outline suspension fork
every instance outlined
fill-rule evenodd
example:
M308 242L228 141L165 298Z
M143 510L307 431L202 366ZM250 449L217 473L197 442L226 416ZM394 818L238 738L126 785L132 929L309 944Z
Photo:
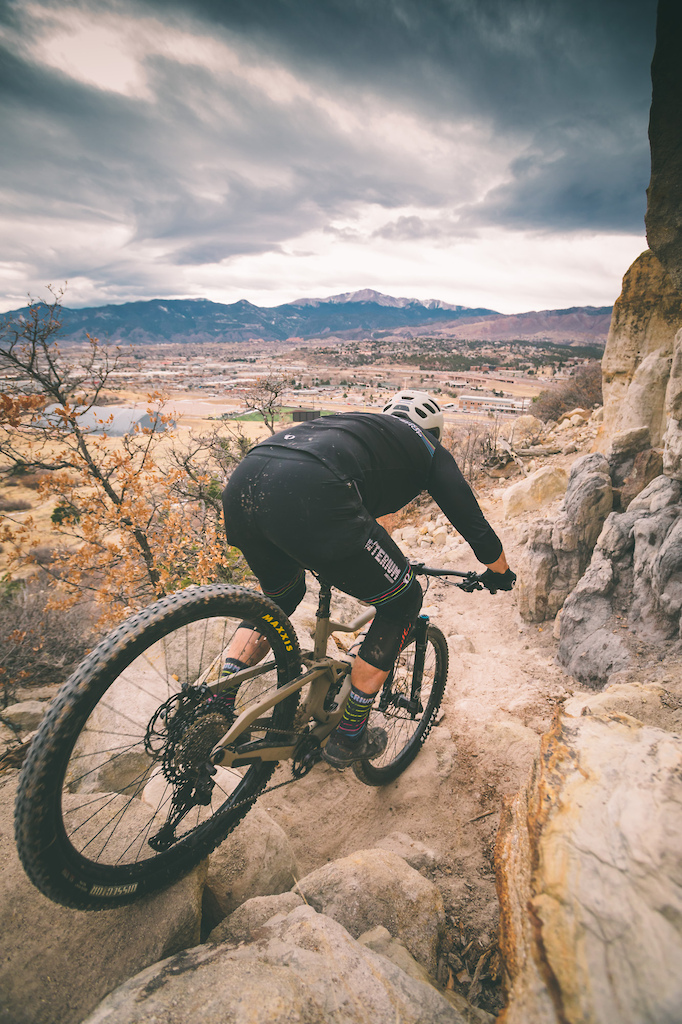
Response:
M422 614L417 619L415 625L415 658L413 668L410 694L409 698L402 695L395 698L395 706L406 710L413 716L424 711L421 702L421 690L427 645L427 634L429 623L429 615Z

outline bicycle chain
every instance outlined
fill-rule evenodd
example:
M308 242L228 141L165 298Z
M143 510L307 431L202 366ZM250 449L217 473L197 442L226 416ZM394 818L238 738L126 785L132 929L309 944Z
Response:
M246 805L251 805L262 796L269 792L272 792L298 781L297 777L292 774L292 777L272 786L262 789L252 796L246 798L231 806L230 810L235 811ZM290 735L291 730L280 729L273 727L268 727L268 733L273 733L285 735Z
M269 792L272 792L298 781L297 777L292 775L292 777L272 786L269 786L260 790L255 794L238 802L230 807L230 811L235 811L246 805L251 805L262 796Z
M266 794L287 786L294 782L299 781L299 777L292 775L292 777L272 786L264 788L254 795L236 803L229 809L233 811L237 810L246 805L251 805L258 799ZM288 734L290 730L270 728L269 732ZM424 735L428 735L432 722Z

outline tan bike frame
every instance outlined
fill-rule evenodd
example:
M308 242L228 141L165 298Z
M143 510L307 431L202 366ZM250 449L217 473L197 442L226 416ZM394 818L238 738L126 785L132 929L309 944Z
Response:
M322 746L341 718L346 700L350 691L350 673L353 661L332 659L326 656L328 637L334 632L355 633L375 616L375 609L370 607L350 623L342 623L332 620L328 615L330 587L322 583L320 594L312 657L303 655L301 659L305 669L297 678L256 703L239 716L211 752L212 763L226 767L239 767L259 762L281 761L292 758L303 735L317 739ZM230 748L236 743L240 735L254 725L266 725L259 722L260 717L271 708L308 684L309 690L297 716L300 723L293 740L276 746L260 740L256 749L235 750ZM275 661L270 661L243 670L230 676L230 685L241 683L275 667ZM330 686L343 679L341 688L331 709L325 710L324 705ZM220 690L220 682L207 686L213 694ZM308 732L303 732L310 721L315 723Z

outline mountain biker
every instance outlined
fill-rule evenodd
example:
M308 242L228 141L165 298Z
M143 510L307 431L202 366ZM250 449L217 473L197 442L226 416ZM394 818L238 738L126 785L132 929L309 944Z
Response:
M388 743L384 729L366 726L374 696L380 690L421 608L423 594L407 559L376 518L397 511L426 489L487 569L482 581L499 590L511 590L517 577L510 571L500 540L490 526L450 452L440 443L445 419L437 403L425 392L401 391L378 413L343 413L294 424L255 445L236 468L222 494L228 543L240 549L267 595L289 616L306 594L305 568L311 569L340 590L378 609L352 665L350 694L342 717L322 753L326 761L337 768L380 754ZM232 641L223 670L224 677L260 660L268 650L267 642L252 626L242 625ZM237 689L228 687L212 698L211 704L228 717L233 713Z

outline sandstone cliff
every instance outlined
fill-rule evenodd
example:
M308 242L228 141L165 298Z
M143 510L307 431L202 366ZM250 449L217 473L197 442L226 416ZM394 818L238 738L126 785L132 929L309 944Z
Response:
M660 444L667 424L665 400L677 330L682 327L682 296L657 258L650 250L640 255L625 274L621 293L614 306L611 325L602 363L604 402L604 421L600 448L605 449L614 434L625 429L648 426L653 447Z

